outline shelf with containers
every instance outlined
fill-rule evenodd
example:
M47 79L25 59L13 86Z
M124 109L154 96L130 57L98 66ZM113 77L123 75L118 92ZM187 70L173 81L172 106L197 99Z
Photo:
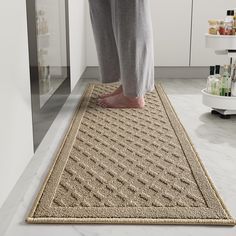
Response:
M212 113L215 114L220 114L220 117L225 119L230 118L231 115L236 115L236 97L230 96L223 96L213 95L207 92L206 88L202 90L202 98L203 104L211 108L212 108ZM227 54L229 56L230 60L230 64L231 66L236 63L236 35L216 35L206 34L205 37L206 48L209 48L214 49L216 54L219 55L223 55Z

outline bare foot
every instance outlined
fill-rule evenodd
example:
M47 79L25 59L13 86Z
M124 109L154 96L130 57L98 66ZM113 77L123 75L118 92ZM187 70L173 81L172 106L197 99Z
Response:
M100 98L104 98L118 94L122 92L123 90L122 85L120 85L116 90L111 93L108 94L104 94L100 96Z
M98 99L98 105L105 108L143 108L145 105L144 97L128 97L123 95L123 93L120 93L118 94L100 99Z

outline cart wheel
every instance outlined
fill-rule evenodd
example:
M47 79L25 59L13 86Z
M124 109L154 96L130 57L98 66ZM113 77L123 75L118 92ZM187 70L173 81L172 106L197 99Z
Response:
M220 118L223 119L230 119L232 117L229 115L224 115L220 114Z
M211 114L216 115L220 114L215 110L213 110L212 109Z

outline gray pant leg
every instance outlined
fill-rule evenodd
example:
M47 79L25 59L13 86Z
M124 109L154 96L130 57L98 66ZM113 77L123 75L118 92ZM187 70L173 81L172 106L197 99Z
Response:
M123 87L124 94L127 96L144 96L146 92L152 91L154 88L154 59L153 36L151 17L149 0L111 0L111 4L113 24L120 62L121 80Z
M110 0L89 0L90 12L90 16L94 35L97 52L99 64L100 78L100 82L105 83L116 82L120 80L120 68L118 55L117 48L114 36L113 28L112 24L111 5Z

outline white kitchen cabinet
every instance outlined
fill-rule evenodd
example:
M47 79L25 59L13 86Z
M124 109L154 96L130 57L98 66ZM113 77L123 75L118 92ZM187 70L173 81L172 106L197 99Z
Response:
M208 31L208 19L224 19L226 15L227 9L232 9L236 8L236 0L195 0L193 2L193 15L192 34L191 57L191 66L206 66L218 64L224 65L223 64L229 63L229 56L219 56L215 55L212 49L207 49L205 46L205 35Z
M153 23L154 37L155 61L155 66L189 66L191 29L191 18L192 0L180 0L176 1L170 0L151 0L152 19Z
M189 66L190 44L191 20L191 8L192 0L180 0L176 1L170 0L150 0L154 35L155 64L155 66ZM96 51L91 26L89 14L87 14L87 62L88 66L98 66Z

